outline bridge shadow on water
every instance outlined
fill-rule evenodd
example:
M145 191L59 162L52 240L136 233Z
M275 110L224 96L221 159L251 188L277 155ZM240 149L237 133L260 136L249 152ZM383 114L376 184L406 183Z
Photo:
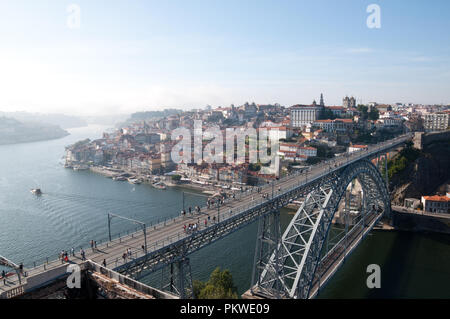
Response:
M450 243L450 236L437 234L424 234L394 231L372 231L341 267L329 283L321 292L318 298L380 298L384 299L395 298L450 298L450 293L448 286L450 282L450 252L448 248ZM369 275L366 271L368 264L378 264L381 269L381 289L369 289L365 283Z

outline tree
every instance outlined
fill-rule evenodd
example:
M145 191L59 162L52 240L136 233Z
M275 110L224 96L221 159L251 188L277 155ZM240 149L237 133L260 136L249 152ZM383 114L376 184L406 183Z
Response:
M335 114L329 109L325 108L322 113L322 118L325 119L332 119L332 120L336 118Z
M362 119L365 120L368 118L368 107L364 105L361 105L361 104L357 106L357 109L361 114Z
M177 182L181 180L181 176L179 175L172 175L171 177L172 181L173 181Z
M259 163L250 163L248 169L251 171L255 171L253 172L260 171L261 168L261 164Z
M314 165L322 161L321 160L321 159L317 157L308 157L306 161L307 164L310 165Z
M372 108L370 112L368 114L368 118L371 120L375 121L379 119L379 113L378 109L374 108Z
M195 298L202 299L238 299L237 288L234 286L232 276L229 270L226 269L222 271L219 266L211 273L209 280L205 283L197 280L193 282L193 290Z

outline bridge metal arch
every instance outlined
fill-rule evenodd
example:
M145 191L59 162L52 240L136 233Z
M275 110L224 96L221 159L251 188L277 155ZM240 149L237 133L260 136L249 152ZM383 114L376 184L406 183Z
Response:
M346 167L334 174L334 178L326 179L310 192L285 231L276 249L272 254L260 276L255 291L259 294L269 297L294 298L309 298L318 266L321 260L325 242L331 227L333 218L338 208L340 202L349 184L357 177L363 189L364 198L363 217L363 227L367 226L364 219L370 217L378 218L385 214L390 214L390 200L385 182L378 169L369 160L361 160Z

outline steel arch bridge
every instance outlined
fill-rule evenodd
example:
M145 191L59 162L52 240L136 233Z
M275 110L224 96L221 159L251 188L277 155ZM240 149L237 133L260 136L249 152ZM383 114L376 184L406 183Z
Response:
M365 158L327 176L314 185L291 221L283 235L279 238L280 231L277 213L266 215L260 224L255 261L251 294L265 298L310 298L315 296L321 287L334 273L348 255L384 214L390 215L390 200L388 190L381 174L377 167ZM333 219L337 211L341 200L347 192L347 188L356 178L362 187L362 207L359 221L350 230L347 215L346 218L345 235L330 248L328 242Z
M388 179L386 174L384 180L379 171L380 165L384 164L384 173L387 173L387 159L389 151L402 145L410 140L411 136L407 134L391 140L311 166L304 171L292 174L261 187L258 192L243 193L237 200L232 200L224 209L209 207L201 210L209 215L217 217L217 221L198 231L187 234L179 230L185 222L182 217L175 218L167 224L155 225L150 238L150 251L143 253L130 261L116 263L114 270L137 279L147 277L161 270L162 274L161 288L176 294L183 298L191 298L193 293L189 258L190 254L258 220L259 224L253 271L251 289L242 297L259 298L312 298L331 277L349 254L384 214L390 215L390 203L387 185ZM358 220L350 220L350 196L347 187L354 179L360 183L363 196L357 210ZM302 204L282 236L280 227L280 209L294 200L302 200ZM345 229L335 236L336 227L332 223L337 211L345 192L346 208L343 214ZM373 165L371 161L376 162L377 166Z

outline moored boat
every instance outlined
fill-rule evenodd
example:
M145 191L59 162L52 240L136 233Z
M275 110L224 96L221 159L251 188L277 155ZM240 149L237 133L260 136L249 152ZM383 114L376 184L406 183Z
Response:
M152 186L158 189L165 190L166 188L166 186L162 183L156 183L152 184Z

